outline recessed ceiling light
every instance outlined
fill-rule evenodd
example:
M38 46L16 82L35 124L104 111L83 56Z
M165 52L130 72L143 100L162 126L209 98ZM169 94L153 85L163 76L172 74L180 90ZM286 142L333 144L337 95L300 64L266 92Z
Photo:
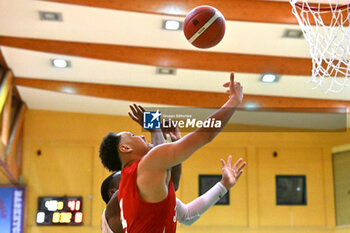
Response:
M284 32L284 33L282 37L287 38L291 38L298 39L303 38L303 32L301 30L297 29L286 29Z
M72 87L64 87L60 89L62 90L61 91L65 93L71 94L75 94L76 93L76 89Z
M52 59L51 61L52 65L56 68L66 68L71 67L71 65L69 61L64 59L58 58L56 59Z
M158 67L156 70L156 73L159 74L171 75L175 75L176 73L176 69L170 68L162 68Z
M182 22L175 20L164 20L163 23L163 29L167 30L176 31L176 30L180 30L182 26Z
M271 73L266 73L268 74L264 74L261 78L261 81L265 83L272 83L277 81L277 77L276 75Z
M245 109L249 110L253 110L258 108L259 106L258 104L254 102L248 101L249 102L245 102L243 106Z
M53 21L63 21L62 14L63 13L57 12L51 12L39 11L39 14L40 20Z

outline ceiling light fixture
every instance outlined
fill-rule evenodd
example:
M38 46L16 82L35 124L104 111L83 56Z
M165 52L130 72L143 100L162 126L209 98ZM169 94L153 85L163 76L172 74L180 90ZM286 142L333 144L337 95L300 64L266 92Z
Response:
M61 91L68 94L75 94L76 93L76 89L72 87L65 87L61 88Z
M176 73L176 69L170 68L162 68L158 67L156 70L157 75L158 74L171 75L175 75Z
M39 14L40 20L47 21L63 21L62 14L63 13L57 12L51 12L39 11Z
M264 73L262 77L261 78L261 82L268 83L272 83L277 81L278 79L278 78L275 74L269 73L265 74Z
M175 20L164 20L163 23L163 29L172 31L176 31L181 29L182 27L182 22Z
M66 68L71 67L70 61L64 59L58 58L54 59L52 59L51 62L53 67L58 68Z
M297 29L286 29L284 32L282 37L285 38L289 38L298 39L303 38L303 32L301 30Z
M243 104L243 108L247 110L254 110L258 108L259 106L257 103L249 101L248 101Z

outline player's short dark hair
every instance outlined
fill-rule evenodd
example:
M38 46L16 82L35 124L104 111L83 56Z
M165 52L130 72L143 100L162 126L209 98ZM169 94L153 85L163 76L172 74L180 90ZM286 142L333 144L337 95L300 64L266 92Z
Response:
M112 173L111 175L106 178L103 182L101 186L101 195L106 204L109 202L110 198L108 194L108 192L110 188L111 183L113 179L113 175L116 173Z
M100 146L99 152L99 156L101 159L103 165L110 171L120 171L121 169L121 161L120 161L118 149L119 143L121 139L121 135L116 135L115 133L111 132L104 137Z

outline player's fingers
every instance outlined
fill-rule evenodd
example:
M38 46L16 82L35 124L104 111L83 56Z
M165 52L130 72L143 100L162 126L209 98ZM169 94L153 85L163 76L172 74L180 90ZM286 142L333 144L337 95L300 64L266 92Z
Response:
M147 111L140 105L138 105L139 107L142 111L143 112Z
M134 108L138 115L139 114L141 113L141 111L138 106L139 105L133 104Z
M244 170L243 169L246 165L248 163L244 162L238 169L238 171Z
M225 167L225 161L222 159L220 159L222 166L223 167Z
M230 82L227 82L223 84L223 87L229 87Z
M229 155L227 162L227 164L229 167L233 167L231 166L232 160L232 155Z
M169 133L165 133L165 138L168 142L169 139L171 139L171 137Z
M133 105L129 105L129 106L132 111L134 115L136 115L136 111Z
M240 177L243 172L244 171L240 171L240 173L239 171L236 177L236 180Z
M237 168L238 166L243 160L241 157L240 160L239 158L235 164L234 164L233 168Z
M139 121L138 120L132 113L128 112L129 116L135 121Z
M173 140L174 139L176 138L176 134L175 136L174 132L169 132L169 134Z

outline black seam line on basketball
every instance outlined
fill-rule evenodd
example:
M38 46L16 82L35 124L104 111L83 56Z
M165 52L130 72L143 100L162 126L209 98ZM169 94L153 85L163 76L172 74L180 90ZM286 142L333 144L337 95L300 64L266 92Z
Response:
M192 43L197 39L198 39L200 35L202 35L216 20L222 15L217 13L219 12L215 11L215 13L202 27L197 30L189 40L190 43Z

